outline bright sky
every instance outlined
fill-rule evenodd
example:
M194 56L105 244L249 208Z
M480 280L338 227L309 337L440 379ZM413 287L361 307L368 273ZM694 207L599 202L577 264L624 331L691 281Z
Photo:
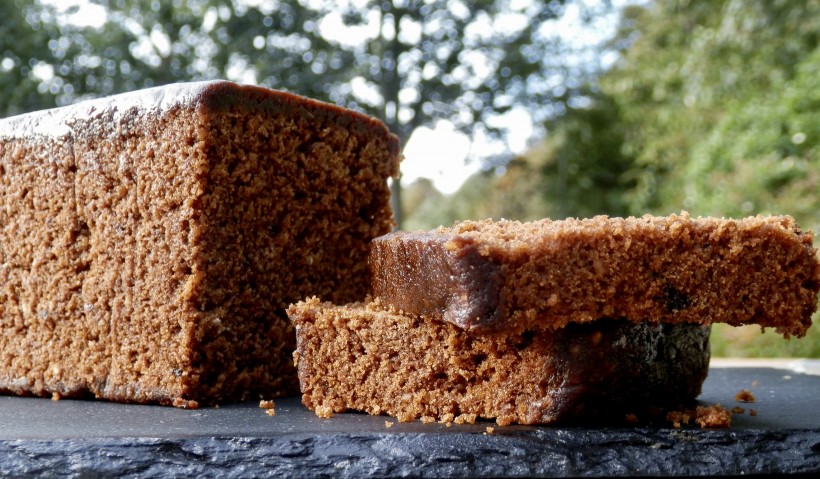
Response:
M402 183L406 185L422 177L431 179L437 189L443 193L448 194L455 192L468 177L479 170L478 162L466 163L471 144L470 140L465 134L455 130L453 124L448 121L439 121L433 129L426 127L417 128L412 134L403 150L405 158L401 164Z
M495 154L511 153L515 155L524 153L529 146L534 130L531 118L526 112L520 109L513 109L507 114L497 119L499 124L515 126L509 130L506 144L490 143L480 137L474 138L472 143L466 135L455 130L450 122L440 120L433 128L421 127L411 135L404 150L405 158L401 166L403 184L407 185L421 177L431 179L436 188L443 193L448 194L454 193L470 176L480 170L480 158L487 157L487 152ZM555 23L555 34L577 45L592 45L600 39L613 33L615 25L610 22L606 25L583 26L580 16L580 11L577 5L569 4L563 17ZM529 0L515 0L526 4Z

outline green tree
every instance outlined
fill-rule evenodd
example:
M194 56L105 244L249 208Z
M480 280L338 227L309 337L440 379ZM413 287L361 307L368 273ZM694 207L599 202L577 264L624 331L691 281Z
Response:
M577 83L567 79L577 74L581 66L570 67L559 59L568 49L553 32L554 22L563 12L564 1L456 0L328 1L299 2L295 1L205 0L186 2L160 2L153 0L91 0L106 9L107 21L99 28L77 26L63 20L58 9L30 1L17 0L14 11L2 21L26 32L14 32L12 36L40 31L50 41L33 43L47 46L49 51L16 52L12 41L6 47L25 63L34 57L50 63L55 72L49 81L61 104L86 96L97 96L176 81L226 77L294 91L365 111L386 121L399 136L406 139L415 127L446 117L467 132L478 127L489 131L505 129L491 126L487 120L514 107L527 108L536 119L543 119L560 95Z
M591 91L582 98L568 101L569 106L565 114L547 123L546 154L537 161L541 163L539 171L544 199L549 208L546 215L554 218L587 217L602 214L614 216L622 216L629 212L625 199L626 193L634 187L634 182L629 173L633 165L633 158L624 154L624 129L618 106L612 98L595 91Z
M621 216L628 214L627 194L634 188L636 183L632 174L633 158L624 154L624 127L617 104L613 99L594 91L588 91L585 95L567 100L567 108L561 116L546 122L547 137L530 150L507 163L503 168L486 170L469 179L459 191L449 198L443 196L431 198L428 203L408 208L408 219L406 227L429 227L469 218L504 218L525 221L549 217L554 219L600 215Z
M27 7L30 1L12 0L0 3L0 115L7 116L49 107L54 105L54 98L51 92L42 85L35 74L38 68L52 69L51 58L46 47L51 37L57 33L55 26L43 23L31 13Z
M645 7L628 8L616 44L621 46L622 60L600 80L603 90L619 102L626 131L625 153L635 156L637 185L632 194L632 213L665 212L687 209L696 214L738 216L760 213L794 215L806 228L820 227L817 184L820 111L817 107L820 88L818 41L820 29L820 2L813 0L802 2L779 1L750 3L736 0L660 0Z

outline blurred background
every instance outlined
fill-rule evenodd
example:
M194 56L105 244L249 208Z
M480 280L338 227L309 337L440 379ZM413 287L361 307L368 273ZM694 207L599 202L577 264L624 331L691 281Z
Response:
M820 230L820 0L751 2L740 0L190 0L4 0L0 6L0 117L172 82L222 78L287 90L362 111L382 119L402 140L406 158L401 181L394 182L397 217L403 229L428 228L466 218L522 219L665 214L687 210L693 215L740 217L758 214L790 214L806 229ZM754 327L735 328L718 325L713 332L713 356L820 357L820 326L811 329L807 338L787 340Z

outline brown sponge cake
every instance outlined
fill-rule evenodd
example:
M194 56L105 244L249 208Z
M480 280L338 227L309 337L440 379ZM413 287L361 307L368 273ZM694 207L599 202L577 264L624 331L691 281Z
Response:
M605 317L626 318L635 321L748 324L775 328L784 335L804 336L817 305L820 271L812 234L802 231L790 217L753 217L740 220L690 217L686 214L665 217L576 219L522 223L514 221L469 221L427 232L398 232L375 239L371 256L374 296L407 313L450 321L466 329L507 328L524 329L535 326L561 327L572 322L586 322Z
M709 366L708 325L639 323L623 320L603 320L556 329L542 328L521 334L504 331L474 333L447 322L431 320L392 311L379 302L337 306L313 298L291 306L288 311L297 328L298 347L296 353L303 403L324 417L350 409L394 416L403 422L424 417L440 421L473 421L477 418L494 418L498 424L540 424L572 420L621 420L629 413L644 415L649 408L677 407L690 402L699 394Z
M154 402L186 406L242 399L254 393L270 395L295 391L296 383L290 356L294 346L293 331L283 311L290 302L315 294L340 303L362 299L369 290L367 257L370 240L393 227L386 179L398 173L399 143L379 121L343 109L282 92L219 81L161 87L0 121L0 390L17 394L91 396L121 401Z

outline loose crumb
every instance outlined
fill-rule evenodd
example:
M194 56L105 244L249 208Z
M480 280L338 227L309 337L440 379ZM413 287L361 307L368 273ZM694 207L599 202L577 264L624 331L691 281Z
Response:
M436 422L435 418L431 416L422 416L421 418L421 422L425 424Z
M266 410L266 414L270 416L275 416L276 414L275 409L271 408Z
M51 399L54 401L58 401L62 399L62 397L60 393L58 392L53 392L52 395Z
M737 401L749 403L755 403L755 397L750 391L746 389L742 389L742 390L738 392L735 396L735 400Z
M487 426L485 430L485 434L493 434L495 429L494 427Z
M185 409L199 409L199 403L194 400L189 400L179 397L173 399L172 406Z
M696 409L696 422L703 428L729 428L731 425L731 412L718 403L708 406L698 406Z
M332 418L334 414L333 413L332 408L328 406L321 405L316 407L314 411L318 417L325 419Z
M385 421L384 423L386 428L390 428L395 424L391 421Z
M260 399L259 408L270 410L275 408L275 402L272 400L263 400L265 399L261 400Z
M745 411L745 409L739 406L734 406L731 410L732 413L735 414L743 414Z
M671 411L667 413L666 420L672 423L672 426L677 429L689 424L692 419L702 428L729 428L731 425L731 416L733 411L727 409L718 403L708 406L697 406L695 410Z
M466 413L458 416L453 420L457 424L474 424L477 417L477 415L475 414L470 414Z
M750 409L749 411L749 415L752 416L757 416L757 411L754 409Z
M680 411L669 411L666 416L666 420L672 423L672 424L675 429L679 429L683 425L688 425L691 418L691 412L687 411L682 412Z

